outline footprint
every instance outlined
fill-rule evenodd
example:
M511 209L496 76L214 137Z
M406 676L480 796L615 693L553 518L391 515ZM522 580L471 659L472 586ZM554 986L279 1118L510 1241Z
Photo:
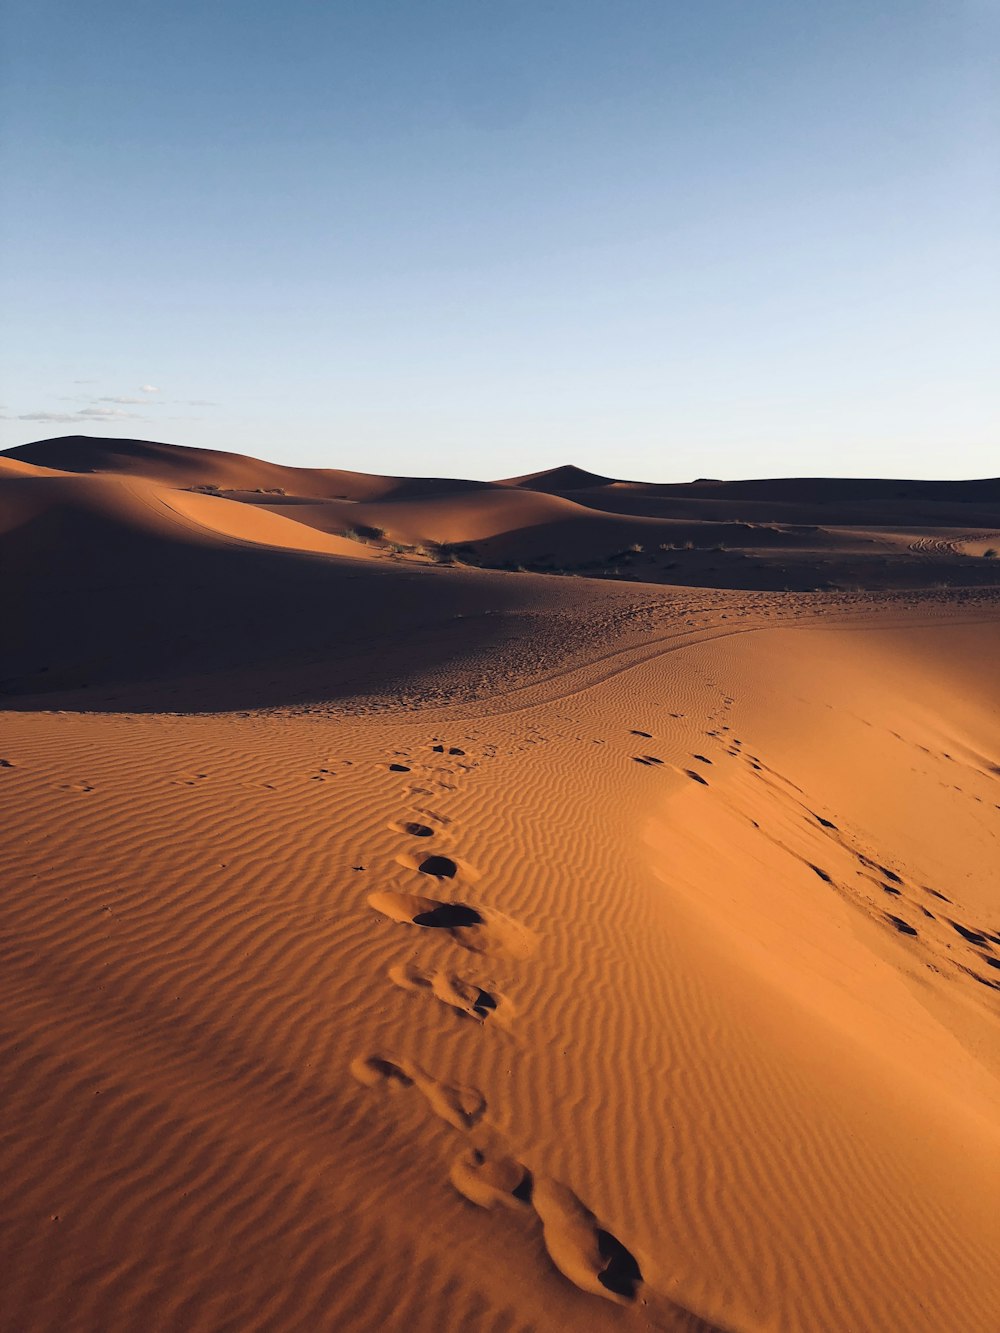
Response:
M708 786L709 785L706 779L699 774L692 770L685 770L687 776L692 780L699 784Z
M886 914L886 918L894 927L899 932L911 936L918 936L918 931L907 922L901 918L891 914Z
M531 1172L513 1157L502 1155L490 1157L477 1148L470 1148L455 1160L449 1174L449 1179L456 1190L471 1202L482 1208L491 1209L497 1206L523 1211L531 1202L533 1183Z
M390 830L416 837L432 837L436 830L425 824L413 821L396 821L388 825Z
M604 1227L569 1188L551 1179L539 1178L533 1184L532 1203L542 1222L544 1240L551 1259L560 1272L582 1289L622 1304L633 1301L643 1280L637 1261L622 1243Z
M391 980L402 989L415 992L428 991L438 999L458 1012L483 1023L492 1016L497 1024L506 1028L509 1003L500 996L457 974L441 971L425 973L410 963L391 967L388 973Z
M652 738L652 734L641 730L633 729L630 734L647 739Z
M438 854L422 854L402 853L395 858L397 863L407 868L437 879L451 879L458 876L467 881L474 881L479 878L478 871L466 861Z
M471 952L520 959L527 957L534 951L537 942L534 933L493 909L478 908L459 902L450 902L383 889L370 895L367 902L375 910L394 921L445 931L454 942Z
M467 1130L479 1122L486 1110L486 1101L478 1089L439 1082L416 1065L402 1059L394 1060L378 1054L355 1058L350 1067L352 1075L364 1085L370 1087L384 1086L417 1087L437 1115L458 1130Z
M393 772L399 772L403 773L411 771L408 765L397 763L391 763L387 765L388 771Z
M607 1229L567 1186L547 1177L534 1177L525 1165L502 1152L491 1156L474 1146L456 1158L449 1175L450 1182L464 1197L482 1208L502 1207L519 1210L530 1204L542 1223L544 1243L555 1268L582 1290L622 1304L632 1303L643 1280L638 1263L624 1245Z
M989 937L984 933L962 925L947 917L946 919L953 930L965 939L968 943L979 946L990 948Z
M655 756L649 755L633 756L635 762L643 765L654 766L662 765L663 760Z
M711 766L713 761L699 753L696 753L691 756L696 760L704 764Z

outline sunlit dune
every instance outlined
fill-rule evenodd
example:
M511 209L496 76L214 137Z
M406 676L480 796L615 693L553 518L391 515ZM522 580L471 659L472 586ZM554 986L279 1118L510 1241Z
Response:
M138 441L65 437L0 454L2 875L0 1328L15 1330L659 1330L740 1333L994 1333L999 1305L1000 997L1000 484L825 479L649 484L562 467L493 483L284 467L237 455Z

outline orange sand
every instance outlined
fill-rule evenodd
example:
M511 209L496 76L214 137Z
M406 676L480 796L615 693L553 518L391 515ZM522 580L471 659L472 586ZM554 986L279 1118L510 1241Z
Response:
M319 473L135 442L49 442L0 458L3 651L0 1030L0 1328L15 1330L729 1330L733 1333L993 1333L1000 1296L998 992L1000 988L1000 620L993 561L961 550L999 527L996 482L901 501L863 483L750 483L745 506L836 507L820 534L797 534L797 569L870 540L894 549L888 565L859 556L868 591L783 592L756 578L725 588L672 585L660 565L573 578L443 563L432 543L553 540L584 553L611 525L718 524L690 488L640 488L566 471L489 486ZM333 519L336 505L366 511L354 526ZM609 507L637 493L646 512Z

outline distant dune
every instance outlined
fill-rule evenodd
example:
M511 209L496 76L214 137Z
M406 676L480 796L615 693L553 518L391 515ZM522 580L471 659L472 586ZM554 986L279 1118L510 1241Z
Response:
M563 467L494 483L288 468L241 456L140 441L71 437L28 444L0 455L0 726L2 966L0 970L0 1328L32 1333L534 1330L658 1330L665 1333L995 1333L999 1300L1000 904L1000 483L818 479L645 485Z

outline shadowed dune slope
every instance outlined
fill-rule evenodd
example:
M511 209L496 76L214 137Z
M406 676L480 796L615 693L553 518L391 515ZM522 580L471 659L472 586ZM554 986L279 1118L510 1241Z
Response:
M395 493L416 494L443 492L459 493L483 487L486 483L448 479L384 477L344 470L289 467L238 454L149 441L82 436L66 436L39 441L3 451L2 458L68 472L124 474L183 488L199 487L230 491L286 491L296 495L357 500L376 500Z
M170 539L198 544L240 543L345 556L354 559L371 558L356 542L324 534L264 509L240 504L216 496L168 488L140 480L111 475L79 477L63 474L37 475L37 468L30 474L17 476L0 489L0 533L14 543L24 543L22 560L44 529L60 533L67 548L61 554L69 561L74 534L83 546L82 533L88 526L98 529L103 522L109 528L105 539L95 530L85 544L95 550L80 552L114 563L121 554L116 548L119 543L141 544L144 538Z
M547 493L558 493L602 487L615 484L610 478L587 471L571 464L567 464L550 469L517 477L506 479L499 484Z
M436 478L378 476L326 469L288 468L237 455L149 442L75 436L27 444L2 455L7 477L27 466L80 476L100 475L147 482L185 492L211 492L249 509L266 509L315 532L373 542L386 555L388 547L459 548L463 562L484 567L581 574L589 578L672 585L773 590L829 590L997 586L1000 577L1000 481L936 482L847 479L780 479L746 482L698 481L682 485L618 482L569 465L497 483ZM285 546L316 550L315 538L288 532ZM194 501L176 501L174 510L191 513Z
M532 592L496 575L400 566L375 558L366 547L253 506L115 476L69 477L11 479L0 492L0 560L17 575L0 581L0 613L7 628L0 660L0 691L11 700L58 694L96 708L109 691L119 706L210 709L333 697L344 690L394 678L400 635L406 637L407 664L415 671L505 636L504 616L559 603L559 587Z

